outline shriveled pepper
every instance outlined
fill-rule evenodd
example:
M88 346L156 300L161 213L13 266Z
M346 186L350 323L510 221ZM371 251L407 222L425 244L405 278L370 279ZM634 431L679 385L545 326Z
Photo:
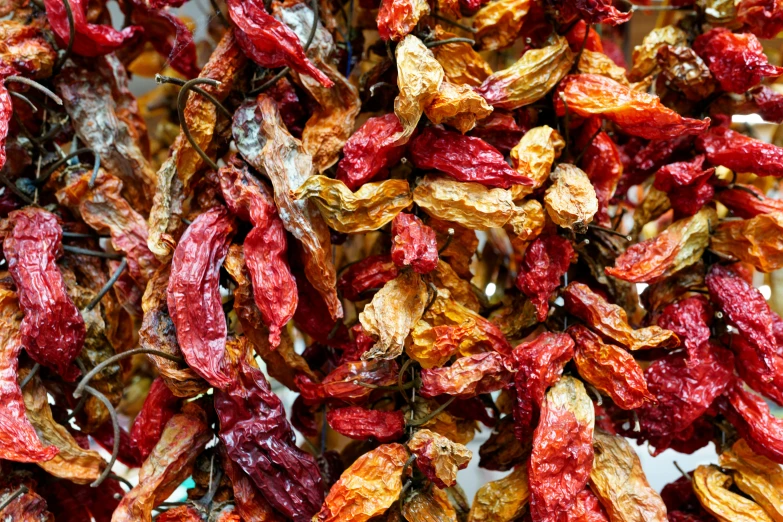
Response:
M87 3L82 0L71 0L70 5L73 18L74 32L74 40L72 44L72 52L80 56L91 57L104 55L115 51L141 34L143 30L137 26L129 26L119 31L108 25L101 25L89 23L87 19ZM69 44L69 20L64 3L57 0L46 0L44 4L48 20L62 48Z
M367 400L372 393L372 389L356 383L357 382L374 385L383 386L390 385L397 382L397 375L400 367L395 361L373 360L371 361L358 361L348 362L336 368L319 383L315 383L304 375L297 376L296 380L302 396L307 403L316 403L328 400L339 400L351 403L361 403Z
M747 219L755 217L762 214L767 214L775 212L783 212L783 201L767 197L757 188L751 185L736 185L736 187L718 191L716 199L728 208L731 212L740 217Z
M688 216L696 214L704 205L711 200L715 192L712 184L708 183L714 172L714 168L703 169L704 155L700 155L688 162L677 162L664 166L656 172L654 186L659 190L666 192L673 208L679 216Z
M549 310L549 301L555 290L560 284L560 280L567 271L575 255L570 241L557 235L549 235L537 238L527 249L516 279L516 285L525 295L531 299L537 310L537 318L539 322L545 321Z
M724 400L718 402L718 410L728 418L753 451L783 465L783 420L779 419L772 415L766 402L759 396L746 390L740 380L735 378L726 391Z
M171 392L165 382L159 377L154 380L140 412L135 417L130 433L130 445L137 452L141 461L145 461L158 442L168 422L179 411L180 399Z
M378 255L367 257L350 266L343 271L337 282L337 288L345 298L355 301L368 297L365 292L383 287L386 283L399 276L399 268L389 255Z
M423 274L434 271L438 264L438 253L436 235L434 230L426 225L415 215L406 213L399 213L392 222L392 246L391 257L396 265L403 268L409 266L416 272Z
M396 164L402 157L405 151L404 143L398 143L395 138L403 129L399 119L395 114L391 113L383 116L369 118L362 126L353 133L343 147L343 157L338 164L338 168L335 177L344 183L352 191L356 190L366 182L378 180L384 176L388 169Z
M734 171L754 173L759 176L772 176L779 177L783 176L783 148L744 135L725 127L717 126L711 128L696 139L696 149L706 154L708 161L714 165L721 165Z
M423 397L433 397L444 394L466 398L474 397L481 394L497 391L509 385L513 376L508 364L502 355L495 352L490 352L461 358L448 367L425 369L421 370L421 384L420 392Z
M401 410L386 411L366 409L358 406L350 406L328 410L327 415L327 422L332 429L349 438L361 440L373 438L382 443L395 441L403 435L405 427L405 419Z

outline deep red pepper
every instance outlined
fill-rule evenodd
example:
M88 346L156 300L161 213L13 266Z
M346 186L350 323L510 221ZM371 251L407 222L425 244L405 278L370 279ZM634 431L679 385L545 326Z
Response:
M555 9L559 20L568 21L579 18L592 25L598 24L619 25L629 21L634 11L622 12L615 8L610 0L548 0L546 3L550 8Z
M162 378L158 377L153 382L141 409L137 415L130 431L130 447L137 452L140 460L145 461L159 440L168 421L179 411L180 399L173 394L167 386Z
M438 262L438 251L436 234L434 230L425 224L416 215L400 212L391 223L392 243L391 256L394 263L401 268L410 266L416 273L425 274L436 269Z
M143 28L144 37L154 48L159 54L167 60L167 64L187 78L198 77L200 70L198 66L196 45L191 32L182 20L165 9L148 6L145 0L132 0L131 22Z
M62 230L56 216L39 208L30 207L10 213L9 219L14 229L6 236L3 247L9 270L18 288L20 307L25 314L20 330L23 346L33 360L56 371L67 380L73 380L80 374L73 362L83 347L86 334L85 324L80 312L68 295L64 280L55 262L62 252Z
M779 177L783 176L783 148L744 135L724 127L718 126L699 136L696 141L696 149L706 154L708 161L714 165L720 165L738 172L751 172L759 176L772 176Z
M659 169L655 175L654 187L667 193L673 209L678 216L693 216L708 202L712 199L715 191L713 185L708 183L714 172L714 168L703 169L704 155L699 155L691 161L678 162L669 164Z
M532 181L509 166L500 152L482 139L463 135L458 132L443 130L433 127L427 127L415 138L410 142L408 151L414 164L420 169L433 169L446 173L459 181L480 183L484 185L508 189L514 185L532 185Z
M391 255L376 255L367 257L351 265L343 271L337 281L337 287L343 297L352 301L358 301L369 297L365 292L374 289L379 289L386 283L397 277L399 273L399 268L393 261Z
M443 394L467 398L500 390L509 385L513 378L513 374L504 356L496 352L488 352L460 358L449 367L438 367L421 370L421 387L419 391L423 397L434 397Z
M200 214L191 224L181 238L172 258L171 271L167 292L168 309L176 329L180 348L189 366L214 387L222 388L231 383L222 366L226 342L227 328L219 288L219 272L225 258L235 226L226 209L219 206Z
M565 35L572 52L577 53L582 48L584 43L584 49L589 51L600 52L604 51L601 39L597 32L582 19L574 23ZM585 31L589 29L589 33L585 40Z
M643 182L660 168L669 163L692 151L694 136L687 135L661 140L652 140L644 145L633 139L620 149L624 167L623 175L618 183L616 194L623 196L631 186L639 184Z
M768 458L778 463L783 463L783 420L779 419L772 415L766 402L760 397L744 389L742 382L735 378L726 391L726 397L717 403L719 411L725 415L737 430L739 434L755 452Z
M759 189L751 185L735 185L743 188L731 188L718 191L716 198L734 214L745 219L749 219L761 214L766 214L774 212L783 212L783 200L766 197Z
M125 492L119 482L113 479L106 479L96 489L86 485L75 484L67 480L52 481L46 484L46 494L47 508L54 515L56 522L82 522L86 520L94 520L94 522L111 522L112 514L120 502L114 495L124 496Z
M710 329L714 315L714 311L707 298L701 295L690 297L670 304L665 307L657 319L657 324L661 327L675 332L682 341L683 339L689 355L694 354L702 345L708 341L711 335Z
M119 451L117 460L122 463L131 468L140 467L145 461L141 459L139 454L132 445L130 435L126 429L120 427L120 436ZM109 422L100 426L97 430L90 434L93 439L97 443L108 452L112 453L114 442L114 434L112 424Z
M399 143L394 137L404 130L397 116L393 112L382 116L369 118L359 129L354 132L345 144L343 150L343 157L338 164L338 168L335 178L344 182L353 191L357 190L363 184L370 181L376 181L386 176L387 169L399 162L405 151L405 143Z
M357 361L345 363L334 370L319 383L315 383L304 375L297 375L296 382L306 403L318 403L328 400L338 400L355 404L366 402L373 390L359 384L354 384L354 381L380 386L391 385L397 383L399 365L394 361L371 360L373 361Z
M570 241L557 235L549 235L537 238L527 249L519 270L516 281L517 288L528 297L535 306L537 311L537 318L539 322L545 321L549 310L549 300L558 286L560 285L562 276L566 273L574 257L574 251Z
M402 410L383 411L366 409L358 406L349 406L344 408L330 409L327 413L327 422L332 429L345 436L352 439L363 440L373 438L382 443L392 442L398 439L404 434L405 426L405 419Z
M13 114L13 107L11 95L5 86L2 80L15 73L14 69L5 63L0 62L0 169L4 168L6 161L6 139L8 135L10 121Z
M108 25L102 25L92 24L87 21L86 11L88 2L84 0L70 0L70 5L73 16L75 35L72 47L72 52L77 55L89 57L100 56L114 52L135 37L143 34L143 29L137 26L129 26L119 31ZM64 3L57 0L45 0L44 3L48 21L55 35L59 45L64 48L68 45L69 33L69 22Z
M340 349L344 349L350 346L350 341L347 327L340 321L333 319L326 304L321 295L312 285L302 272L297 272L295 276L297 282L298 300L297 306L293 319L297 327L315 340L323 344Z
M604 132L594 133L598 130L586 124L576 143L579 150L585 149L579 166L588 176L595 190L599 205L599 209L594 219L600 226L611 226L608 209L609 203L614 194L623 173L623 168L619 151L609 135Z
M725 344L734 352L737 372L742 379L750 388L783 406L783 355L779 350L773 357L773 377L771 381L767 381L769 369L759 357L753 345L747 341L744 336L733 334L728 337Z

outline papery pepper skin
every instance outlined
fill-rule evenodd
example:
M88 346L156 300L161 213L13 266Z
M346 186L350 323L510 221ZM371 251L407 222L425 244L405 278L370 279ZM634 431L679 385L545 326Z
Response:
M678 215L687 216L696 214L704 204L711 200L714 194L714 188L708 181L714 172L714 168L703 169L702 166L705 159L704 155L700 155L689 162L678 162L667 165L656 171L654 187L667 193L673 209Z
M37 462L51 460L58 452L57 446L44 446L25 415L25 406L21 390L17 381L18 357L22 348L18 317L19 312L16 294L4 285L0 289L0 403L4 404L0 412L0 459L20 462Z
M461 182L475 182L492 187L509 188L514 185L529 185L533 182L526 176L520 174L508 165L499 151L481 139L463 135L456 132L427 127L409 145L408 151L416 167L422 169L434 169L445 173Z
M379 289L399 275L399 268L390 255L377 255L367 257L350 266L344 270L338 279L337 286L343 297L356 302L370 296L364 293L374 289Z
M9 126L13 113L13 105L11 96L8 90L5 86L2 80L7 76L14 74L14 69L4 63L0 63L0 170L4 167L7 159L6 148L6 141L9 131Z
M745 336L733 334L726 341L728 347L733 351L736 357L736 370L740 377L750 388L777 403L783 406L783 354L779 351L774 354L772 368L774 377L769 381L769 370L765 363L759 356L753 344L748 341ZM779 341L779 336L775 338Z
M705 154L709 162L714 165L721 165L734 171L751 173L761 176L772 176L779 177L783 176L783 148L744 135L725 127L716 126L698 137L696 141L696 149Z
M219 289L219 271L228 252L229 245L235 226L225 207L215 207L196 218L183 235L174 253L167 293L168 309L177 331L180 348L189 366L214 387L221 388L231 383L222 366L227 330Z
M249 220L255 227L245 236L244 247L245 262L252 279L254 300L260 311L269 330L269 344L274 348L280 344L280 332L293 317L298 303L296 281L289 266L287 256L287 240L283 223L279 216L271 193L265 186L251 175L246 165L237 158L233 164L223 168L218 173L224 198L231 211L241 218Z
M730 188L718 191L716 199L724 205L734 214L745 219L749 219L762 214L767 214L777 212L783 212L783 200L766 197L759 189L751 185L737 185L737 188Z
M377 22L378 32L381 39L386 40L399 41L412 31L421 18L430 12L429 4L424 0L381 0L381 4L378 12Z
M539 322L545 321L549 310L549 300L555 290L560 284L561 277L567 272L574 255L573 247L567 239L554 235L538 237L527 249L519 270L516 281L517 288L530 298L537 310L537 318Z
M179 410L180 399L173 394L163 380L159 376L153 382L141 410L134 420L130 433L130 444L137 452L141 461L145 461L159 440L167 423Z
M665 139L690 134L699 134L709 127L710 119L700 120L683 117L663 105L658 97L642 92L636 91L609 78L592 74L568 75L559 85L555 97L555 107L558 115L564 116L566 103L570 112L583 117L599 116L615 123L626 133L647 139Z
M392 244L391 257L396 265L403 268L410 266L416 273L425 274L436 269L438 262L438 252L436 234L434 230L426 225L415 215L402 212L392 220Z
M196 45L191 31L182 20L167 10L147 6L144 0L131 0L131 22L142 29L145 38L163 58L167 60L171 67L188 78L197 77L199 73Z
M381 178L386 170L399 162L405 152L405 143L398 143L395 137L404 130L396 114L391 113L381 116L369 118L357 131L353 133L343 147L343 157L338 164L338 168L335 177L346 184L350 190L355 191L366 182L375 181Z
M422 383L420 391L421 395L428 398L443 394L465 398L470 398L475 396L500 390L510 384L513 374L508 367L505 358L495 351L461 358L449 367L426 369L421 370L421 377Z
M133 39L143 31L139 26L128 26L121 31L117 31L109 25L101 25L88 23L86 11L88 6L84 0L73 0L70 4L73 17L75 32L72 53L87 57L101 56L115 51ZM54 0L46 0L44 3L48 20L62 49L68 45L69 33L69 22L64 3Z
M574 360L581 376L599 390L608 394L616 405L627 410L638 408L647 402L656 402L655 397L648 391L641 367L628 352L614 345L603 343L598 335L581 325L575 325L568 328L567 332L575 341L576 347Z
M725 415L734 426L739 434L755 452L783 465L783 420L777 418L771 414L768 404L759 396L745 389L741 381L735 378L726 391L724 400L718 402L718 410Z
M13 212L8 217L14 228L5 238L3 248L9 270L18 288L20 309L25 313L20 329L22 344L33 360L56 371L66 379L73 380L79 375L78 370L72 363L83 347L86 336L86 327L80 312L68 295L64 281L56 262L62 251L62 230L55 216L41 209L31 207Z
M563 20L572 20L575 18L579 18L592 25L601 23L616 26L627 22L632 18L633 11L623 12L619 11L612 3L606 0L548 0L546 3L549 7L557 10L557 18Z
M242 49L254 62L263 67L271 68L287 66L298 72L312 77L325 87L332 87L335 83L322 72L308 59L296 34L287 26L272 16L268 14L263 3L256 0L229 0L228 5L228 12L232 21L237 24L238 30L236 34L237 41Z
M515 347L512 355L517 372L515 378L515 389L517 397L517 403L514 408L515 434L520 441L525 442L538 423L539 409L545 397L546 390L558 380L562 374L564 365L573 358L574 352L574 342L570 335L545 332L532 341Z
M783 68L770 65L758 39L752 33L734 33L725 28L715 28L698 36L693 43L693 49L705 62L724 91L736 93L744 93L761 82L764 77L776 77L783 74Z
M416 466L439 488L453 487L457 482L457 471L466 468L472 457L472 452L463 445L452 441L445 437L428 429L421 429L416 431L407 444L409 450L417 457Z
M534 433L532 453L528 465L530 496L530 512L534 520L557 522L570 510L580 492L587 484L593 464L594 409L581 381L564 375L547 393L541 411L540 422Z
M704 509L719 520L738 522L773 522L772 518L755 502L729 490L733 482L731 477L721 472L720 468L714 465L701 465L694 470L692 479L694 492Z
M353 383L357 381L380 386L390 385L397 382L397 375L399 371L399 366L395 361L374 360L370 361L356 361L345 363L334 370L319 383L315 383L303 375L298 375L295 380L306 403L318 403L327 400L339 400L350 403L359 404L367 400L371 394L372 389Z
M327 422L332 429L349 438L357 440L375 439L382 443L392 442L398 439L403 435L405 427L405 420L402 410L385 411L370 410L357 406L350 406L342 408L330 409L327 413Z
M587 175L594 188L598 200L599 208L594 221L601 226L611 226L608 207L623 174L623 167L619 151L614 141L604 132L598 132L591 141L587 142L593 134L588 135L584 130L577 143L577 147L587 147L579 166Z
M219 437L225 446L228 457L244 470L269 503L280 513L296 522L307 522L319 509L323 500L323 488L321 476L314 458L295 445L295 436L288 421L281 400L272 392L263 372L254 366L252 356L247 352L242 354L232 370L233 378L227 389L216 392L214 402L220 425Z
M676 333L685 345L689 354L695 354L698 349L710 339L711 333L710 327L714 316L714 311L709 301L706 297L699 295L686 298L668 305L662 310L660 315L657 319L657 324L661 327Z

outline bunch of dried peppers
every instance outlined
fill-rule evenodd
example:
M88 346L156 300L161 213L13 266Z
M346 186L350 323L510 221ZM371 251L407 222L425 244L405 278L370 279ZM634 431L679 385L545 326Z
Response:
M213 0L204 42L194 42L191 23L173 14L186 0L118 0L124 21L113 20L104 0L1 0L0 13L0 235L0 519L19 521L97 521L491 522L783 521L783 420L771 415L769 403L783 404L783 320L753 282L783 269L783 201L774 198L783 169L783 126L768 142L730 124L735 114L757 114L770 123L783 123L783 95L773 82L783 71L769 61L760 42L783 30L783 4L777 0L679 0L663 7L588 0ZM629 438L658 453L670 448L687 454L714 443L716 464L699 467L657 493L650 487ZM479 450L480 467L511 473L481 487L471 503L456 482L480 423L493 431ZM669 10L626 62L618 45L635 10ZM137 99L129 89L130 77L157 74L158 86ZM288 415L267 377L299 394ZM189 476L194 481L185 502L168 500ZM139 471L133 483L116 474L116 461Z

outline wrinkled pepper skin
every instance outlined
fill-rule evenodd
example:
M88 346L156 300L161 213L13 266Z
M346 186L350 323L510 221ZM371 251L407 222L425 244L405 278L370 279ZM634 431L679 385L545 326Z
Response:
M543 236L536 239L527 249L516 280L516 287L529 298L536 307L538 321L542 322L546 320L549 308L549 300L560 283L562 277L567 271L574 256L574 251L570 241L559 236Z
M760 176L772 176L779 177L783 176L783 148L744 135L725 127L712 127L709 131L699 136L696 141L696 149L705 154L709 162L714 165L721 165L737 172L750 172Z
M22 344L33 360L54 370L68 380L74 380L79 374L78 369L72 363L83 347L86 335L86 327L80 312L68 295L64 280L55 262L62 252L62 230L55 216L41 209L31 207L13 212L8 217L14 228L6 237L3 246L8 268L18 288L20 309L25 313L20 330Z
M391 253L392 259L397 266L404 268L410 266L416 273L425 274L436 269L438 262L438 253L436 233L433 229L426 225L415 215L402 212L392 220L392 248Z
M143 30L137 26L128 26L121 31L117 31L109 25L92 24L87 21L87 13L88 3L83 0L72 0L70 5L73 16L75 33L72 48L73 53L81 56L90 57L100 56L114 52L141 34ZM61 48L65 48L69 40L69 22L64 3L53 0L46 0L44 4L46 11L46 16Z
M375 289L379 289L399 275L399 268L390 255L369 256L346 268L340 275L337 281L337 288L341 293L343 297L352 301L358 301L370 297L366 292Z
M183 235L173 255L171 273L167 290L168 309L177 331L180 348L189 366L213 386L221 389L231 382L222 367L226 341L227 327L219 290L219 272L227 253L235 225L224 207L214 207L196 218Z
M398 143L396 136L404 130L396 114L391 113L383 116L369 118L357 131L353 133L343 147L343 157L338 164L338 169L335 177L346 184L351 191L355 191L365 183L382 179L389 168L399 162L405 152L405 142Z
M718 410L726 416L735 427L740 435L755 452L770 459L779 464L783 464L783 420L779 419L772 415L766 402L760 397L744 389L743 383L738 379L734 379L726 391L725 400L718 402Z
M357 406L348 406L343 408L331 409L327 412L327 422L332 429L349 438L357 440L375 439L382 443L392 442L398 439L403 435L405 427L405 419L401 410L386 411L370 410Z
M130 431L130 445L138 454L141 461L145 461L159 440L167 423L179 410L180 399L173 394L163 380L159 376L153 382L141 410L137 415Z

